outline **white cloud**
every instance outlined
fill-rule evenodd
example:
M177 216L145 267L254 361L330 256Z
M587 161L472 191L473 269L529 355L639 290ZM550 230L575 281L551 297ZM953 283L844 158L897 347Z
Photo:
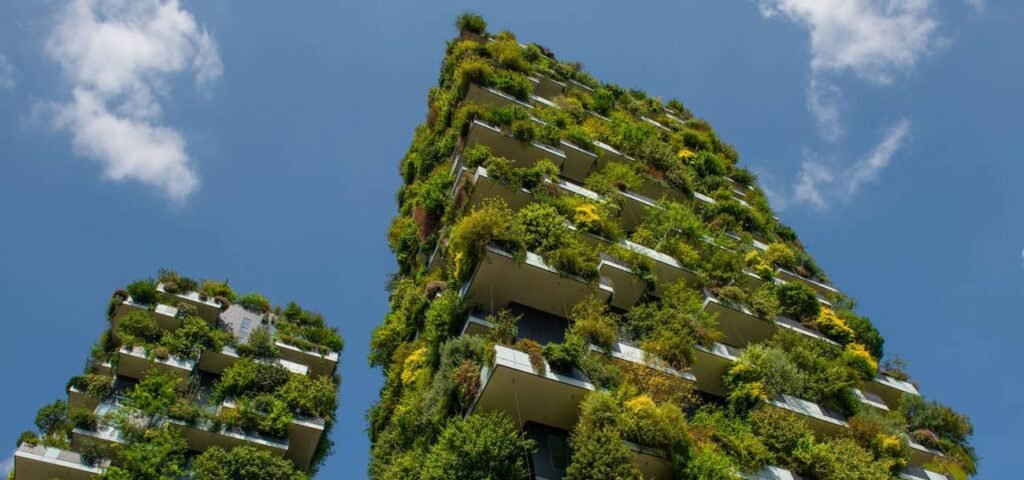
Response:
M984 11L985 5L985 0L965 0L965 2L977 12L980 13Z
M3 54L0 54L0 90L11 90L16 86L16 82L14 68Z
M818 123L823 137L831 141L837 140L842 134L840 111L841 92L835 82L835 77L848 72L872 84L885 85L892 83L895 75L912 69L921 57L934 50L940 42L937 38L938 22L935 17L931 0L757 0L764 17L783 16L807 28L810 36L811 76L808 90L808 108Z
M877 180L880 174L890 163L909 138L911 130L911 122L907 119L901 119L885 131L882 139L867 155L845 168L839 167L820 159L812 153L805 153L805 158L792 186L792 195L781 194L775 191L769 199L777 209L782 210L793 204L807 204L818 210L827 209L833 200L850 201L864 183Z
M45 52L60 65L72 84L71 98L67 103L53 105L54 125L70 132L75 152L97 161L103 166L104 176L114 180L135 180L157 188L170 199L180 203L198 188L199 181L181 133L163 124L161 102L169 96L167 82L172 75L193 70L198 87L205 88L222 75L223 67L214 40L176 0L74 0L63 8L46 43Z

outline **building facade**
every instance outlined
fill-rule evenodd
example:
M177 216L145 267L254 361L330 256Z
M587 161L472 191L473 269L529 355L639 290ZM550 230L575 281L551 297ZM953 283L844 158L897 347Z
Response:
M330 448L329 432L336 407L339 381L336 370L343 343L336 329L327 326L322 316L292 303L278 308L256 292L240 296L224 281L199 282L171 271L161 271L157 279L139 280L114 293L107 311L107 327L93 348L84 373L67 383L67 397L42 408L36 418L37 431L27 431L19 438L11 479L22 480L113 478L253 478L250 472L261 472L259 479L302 479L315 469Z
M459 36L448 43L439 82L428 94L428 112L399 168L404 181L388 239L400 266L390 286L391 310L373 335L370 361L387 376L379 401L369 412L373 478L594 478L921 479L966 478L977 471L968 418L923 397L898 360L884 362L884 341L870 320L855 313L853 300L832 285L791 229L778 221L751 173L738 165L739 154L679 101L664 102L643 92L600 82L538 44L522 44L511 32L489 33L482 18L467 13L458 19Z

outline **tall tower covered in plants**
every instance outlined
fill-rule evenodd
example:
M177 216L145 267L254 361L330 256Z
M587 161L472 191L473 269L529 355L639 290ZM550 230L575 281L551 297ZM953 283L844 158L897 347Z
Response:
M964 479L977 471L968 418L925 398L898 362L884 362L883 339L869 320L857 314L853 300L833 286L791 229L775 218L753 175L738 164L739 154L677 99L666 103L637 90L601 82L537 44L522 44L511 32L489 33L482 18L467 13L458 19L459 36L448 43L438 85L428 92L428 112L399 168L404 181L388 239L399 264L389 288L391 310L372 336L371 364L382 368L387 380L369 416L373 479L613 479Z
M11 480L162 479L190 478L216 480L240 479L295 480L307 479L331 448L329 434L336 408L339 379L336 369L343 343L336 329L326 325L323 317L292 302L283 307L272 306L268 299L254 292L240 297L226 282L209 280L202 282L162 269L157 279L138 280L115 292L107 310L107 327L93 348L83 374L67 381L67 396L41 408L35 420L37 430L26 431L19 437Z

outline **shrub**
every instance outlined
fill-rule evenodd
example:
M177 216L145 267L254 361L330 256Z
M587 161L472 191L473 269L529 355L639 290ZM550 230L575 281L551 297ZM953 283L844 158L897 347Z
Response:
M776 285L775 289L780 305L780 313L784 316L799 321L805 321L817 318L820 310L820 304L815 293L811 288L799 283L787 283Z
M243 296L238 300L238 304L247 309L255 312L264 313L269 313L271 304L267 298L257 293L253 292Z
M93 431L97 429L97 418L93 411L84 408L76 407L70 407L67 413L67 417L73 427Z
M177 398L177 389L179 380L169 374L160 372L156 370L150 370L141 381L125 395L125 404L148 416L152 416L166 413Z
M518 322L522 317L522 315L517 315L506 309L494 314L490 315L485 319L493 326L488 335L494 343L510 344L515 341L518 334Z
M264 394L256 396L249 396L238 399L236 403L237 407L237 416L233 417L236 426L249 430L255 430L268 435L280 438L287 436L289 426L293 418L288 406L284 401L268 394Z
M517 424L502 413L485 413L450 421L423 460L420 479L425 480L437 480L455 478L470 480L517 480L526 478L529 474L523 454L535 448L534 442L523 437Z
M545 349L538 343L532 339L524 338L519 340L511 347L517 350L527 353L535 373L539 375L546 375L545 354Z
M118 451L118 463L108 469L97 478L104 480L132 480L140 478L166 480L184 477L185 471L184 465L187 443L169 427L165 427L145 432L143 441L129 443Z
M297 470L287 459L276 456L268 452L249 446L243 445L227 451L215 446L205 451L193 460L192 467L195 478L201 478L205 480L229 480L258 478L262 480L304 480L308 477Z
M145 279L133 282L128 285L126 289L131 297L133 302L143 305L155 306L157 302L157 292L155 282L151 279Z
M572 324L570 331L582 337L588 342L607 349L612 347L618 339L618 321L617 316L609 312L606 304L592 296L573 307L570 317Z
M763 285L750 295L749 304L750 310L756 315L761 318L769 320L773 320L779 315L780 309L778 298L770 284Z
M578 480L599 478L610 479L641 479L642 475L633 461L633 454L624 443L619 421L621 410L614 398L605 393L598 392L587 395L580 407L580 419L573 431L570 440L573 451L570 463L566 470L565 480Z
M753 433L758 436L773 456L771 461L776 465L789 468L798 466L792 454L800 445L807 442L814 441L814 435L804 420L787 411L772 407L759 407L752 411L748 417Z
M229 285L227 281L205 280L202 284L200 292L210 298L215 298L219 297L233 303L237 301L237 294Z
M197 359L203 350L219 351L231 341L231 334L224 330L213 328L201 317L190 316L183 319L182 326L172 332L165 332L160 342L173 354L185 358Z
M35 446L39 444L40 440L39 436L36 432L30 431L23 431L19 436L17 442L17 447L23 444L27 444L29 446Z
M80 391L93 398L102 399L106 398L114 393L113 380L111 376L96 374L88 374L77 376L70 379L67 384L67 388L74 387Z
M584 338L572 333L566 335L564 342L560 343L549 343L543 347L541 361L546 359L551 368L559 372L566 373L571 372L574 367L580 366L588 351L588 344ZM537 370L538 374L543 374L544 370L542 368ZM528 340L524 339L519 342L523 342ZM543 367L543 362L538 364ZM534 359L531 354L531 361Z
M537 126L532 120L526 119L521 119L513 122L510 126L510 131L513 137L522 142L532 142L537 136Z
M464 12L457 17L455 25L458 30L465 30L480 35L485 33L487 24L483 17L477 14L470 12Z
M712 444L705 444L696 448L686 463L685 470L686 478L690 478L704 480L733 480L736 478L735 469L731 460L728 455Z
M452 228L449 241L450 263L456 282L464 282L482 258L487 246L493 244L509 252L520 261L525 255L524 232L507 205L500 201L488 202L465 216Z
M856 333L847 325L845 321L838 317L832 309L824 307L820 311L814 324L815 328L830 338L844 345L851 343L856 339Z
M330 377L323 376L312 378L307 376L291 375L286 383L273 393L282 400L294 411L303 415L326 419L332 417L337 407L337 388Z
M238 355L245 357L252 357L263 358L276 357L279 352L279 348L275 343L273 336L267 327L261 326L250 332L247 342L237 346Z
M495 37L493 41L487 43L485 47L487 51L497 64L502 68L528 73L531 69L530 63L526 58L525 50L519 44L514 35L509 32L502 32Z
M118 320L117 327L117 334L124 343L129 345L140 344L148 344L156 342L161 338L163 331L152 316L150 312L142 310L134 310L123 316Z
M802 466L800 470L819 480L885 480L891 478L889 471L892 467L892 460L875 460L871 453L859 446L854 440L847 438L837 438L820 443L802 442L800 446L794 453Z
M264 393L271 393L283 386L289 381L290 373L282 367L255 361L246 357L234 363L224 371L220 379L214 386L215 397L222 400L229 397L241 397L247 395L258 395Z
M727 413L722 409L712 406L704 406L699 409L690 421L692 435L720 449L731 458L739 469L749 472L758 472L771 458L771 453L758 436L754 434L750 424L739 417Z
M704 312L702 298L698 293L683 282L677 282L666 287L659 302L653 302L637 305L624 316L624 325L640 343L641 347L646 351L653 354L674 368L683 369L693 362L693 348L697 343L708 344L720 337L720 333L716 330L717 323L714 316Z
M875 377L878 372L878 362L871 355L864 346L858 343L848 343L843 353L842 358L848 366L859 373L862 379L869 380Z

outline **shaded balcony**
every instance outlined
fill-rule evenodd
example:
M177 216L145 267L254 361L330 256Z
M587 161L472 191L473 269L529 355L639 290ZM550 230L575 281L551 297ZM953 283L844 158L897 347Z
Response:
M89 461L76 452L38 445L33 447L22 443L14 453L14 480L47 480L57 478L64 480L86 480L94 478L103 473L109 465L109 461Z
M182 358L171 355L165 358L160 358L147 354L145 348L138 346L133 347L123 346L119 351L119 356L117 364L117 374L122 376L139 380L143 379L146 373L152 369L167 373L179 379L179 387L184 388L187 384L188 377L196 367L196 362L190 359Z
M528 252L524 261L520 265L509 252L490 246L469 281L463 286L462 295L485 310L495 312L507 307L510 303L517 303L558 316L567 317L572 307L592 295L605 302L612 296L613 289L608 280L602 278L594 285L581 278L564 275L545 263L540 256Z

